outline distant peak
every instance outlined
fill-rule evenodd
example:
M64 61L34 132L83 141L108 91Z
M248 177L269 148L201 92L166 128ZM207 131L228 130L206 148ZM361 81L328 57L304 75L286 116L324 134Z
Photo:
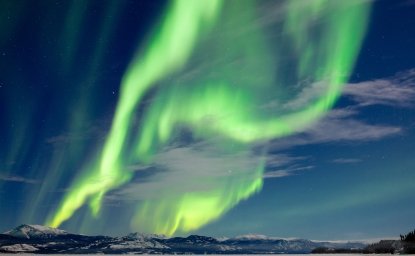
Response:
M258 234L248 234L244 235L237 236L233 239L242 240L266 240L271 239L271 238L264 235Z
M60 235L65 235L69 233L65 231L55 228L48 227L40 225L28 224L23 224L15 228L4 233L5 234L16 237L21 238L28 238L26 239L35 238L43 238Z
M164 239L168 238L164 235L153 234L149 234L137 232L134 232L129 234L124 238L131 239L154 239L152 238L159 239Z

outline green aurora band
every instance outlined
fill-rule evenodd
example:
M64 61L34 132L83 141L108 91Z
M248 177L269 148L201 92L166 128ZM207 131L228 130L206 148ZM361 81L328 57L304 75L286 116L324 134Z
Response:
M133 59L122 80L121 92L112 125L101 154L75 181L58 209L49 220L47 224L56 228L68 219L84 204L88 202L94 216L98 216L105 193L129 183L134 174L126 167L132 164L151 163L157 153L174 138L181 128L189 128L197 139L219 138L215 147L233 152L245 151L253 143L290 135L303 130L320 118L333 106L350 74L363 39L369 14L370 4L359 1L335 1L325 0L272 2L282 11L271 16L269 9L259 5L259 1L178 0L171 3L162 19L149 38ZM207 190L181 192L161 191L158 199L142 200L132 221L132 227L151 232L172 235L177 232L188 233L218 218L238 203L261 189L265 160L259 160L256 167L249 171L244 170L205 181L210 184ZM317 95L300 104L290 104L316 84L324 87ZM134 127L133 121L140 106L145 111L140 120L140 128ZM150 104L144 108L140 105L149 94L150 89L155 92Z

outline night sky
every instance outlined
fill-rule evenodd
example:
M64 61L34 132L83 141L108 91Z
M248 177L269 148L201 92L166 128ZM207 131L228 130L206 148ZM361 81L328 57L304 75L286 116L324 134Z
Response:
M261 234L278 237L296 237L324 240L352 240L395 237L415 228L415 0L252 1L188 0L169 1L97 0L40 1L0 0L0 232L24 223L55 226L73 233L123 235L133 231L171 235L199 234L220 237L247 234Z

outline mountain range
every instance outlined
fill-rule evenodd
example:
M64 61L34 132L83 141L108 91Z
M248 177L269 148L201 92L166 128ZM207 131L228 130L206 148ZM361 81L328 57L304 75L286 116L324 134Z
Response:
M330 242L314 241L303 239L288 239L274 238L261 235L248 235L231 238L223 238L219 239L206 236L191 235L187 237L174 237L170 238L159 235L152 235L137 233L132 233L126 236L119 237L101 236L89 236L77 234L73 234L63 230L37 225L29 225L25 224L17 227L0 235L0 252L5 253L13 253L26 252L44 254L90 254L94 253L117 254L123 254L130 253L139 254L206 254L261 254L284 253L309 253L318 248L360 250L368 245L358 242Z

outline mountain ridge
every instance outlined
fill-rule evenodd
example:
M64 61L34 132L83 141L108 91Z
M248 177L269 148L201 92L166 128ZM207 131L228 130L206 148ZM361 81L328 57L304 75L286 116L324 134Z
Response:
M26 252L44 254L106 253L117 254L131 253L164 254L182 254L189 253L198 254L202 253L213 254L245 254L300 253L309 253L316 249L321 247L334 249L343 248L352 250L365 248L366 244L362 243L352 242L344 243L316 242L305 239L286 239L269 237L262 235L245 235L224 239L217 239L213 237L196 235L190 235L186 237L167 237L153 234L131 233L125 236L118 237L102 236L90 236L70 233L64 230L56 229L38 225L33 225L23 224L0 235L0 252L6 253L15 252Z

